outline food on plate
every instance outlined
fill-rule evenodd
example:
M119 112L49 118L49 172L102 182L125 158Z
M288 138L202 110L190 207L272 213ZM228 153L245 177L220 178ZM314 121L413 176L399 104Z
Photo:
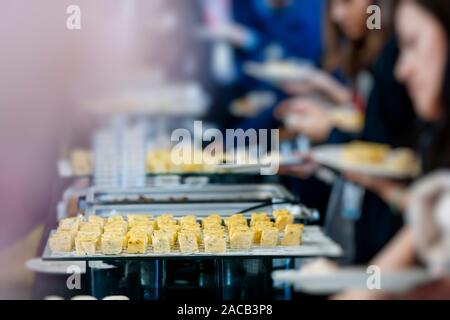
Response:
M254 232L249 229L245 230L236 230L232 233L230 235L230 248L233 249L241 249L248 250L251 248L253 237L253 233Z
M72 233L68 231L57 231L51 235L49 239L49 245L50 249L54 252L71 252L73 248L74 242L74 237Z
M140 231L130 231L127 235L127 253L134 254L142 254L146 252L147 251L148 241L148 236L146 232Z
M294 217L290 213L288 210L282 209L284 210L275 210L273 214L275 218L275 227L277 227L280 232L284 230L286 226L293 223L294 221Z
M274 247L277 245L278 241L279 232L278 228L274 227L267 227L269 228L264 228L261 233L260 244L263 247Z
M281 244L284 246L297 246L301 244L302 234L304 229L304 225L300 224L290 224L286 226Z
M329 111L333 123L335 127L344 131L353 132L359 132L363 129L365 116L364 117L364 113L350 108L335 108Z
M75 250L78 255L94 255L96 252L96 250L99 245L99 236L96 232L80 231L79 231L76 236L75 241Z
M183 230L185 231L181 231L178 235L178 241L181 253L192 253L199 252L198 242L198 238L196 233Z
M390 146L388 145L368 142L357 141L351 143L344 147L343 152L343 159L347 162L353 164L380 164L384 162L388 155L390 151Z
M125 247L124 246L124 238L123 236L119 234L110 233L106 233L102 235L101 240L101 251L102 253L107 255L112 254L120 254Z
M273 220L267 212L253 212L249 220L244 214L236 214L223 218L217 214L211 214L200 221L194 214L176 218L171 214L163 214L158 216L153 220L150 215L141 215L131 214L127 216L115 215L105 219L100 217L90 216L85 219L80 217L64 219L60 221L58 229L49 237L49 247L54 252L74 252L78 255L93 255L99 252L106 255L115 255L125 252L129 254L146 254L150 245L154 253L168 253L172 252L189 253L196 253L204 250L205 253L225 253L227 249L248 250L253 246L264 247L274 247L278 245L293 246L300 244L303 230L303 226L294 224L294 217L287 209L273 211Z
M166 232L160 231L155 231L152 237L152 242L154 253L170 253L171 249L170 241L169 237Z
M224 236L224 234L220 234L211 232L212 233L206 233L204 239L205 252L210 253L225 253L227 249L226 246L226 240Z

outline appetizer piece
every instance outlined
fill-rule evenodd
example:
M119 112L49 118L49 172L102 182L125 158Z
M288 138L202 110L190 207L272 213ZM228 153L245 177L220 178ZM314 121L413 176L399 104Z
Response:
M143 254L147 251L148 241L148 237L146 233L144 232L131 232L133 233L128 233L127 248L127 252L131 254Z
M74 238L71 232L67 231L57 231L50 236L49 241L49 245L50 249L54 252L71 252L74 244Z
M270 227L262 230L261 235L260 241L260 245L264 247L274 247L277 245L278 241L279 230L275 227Z
M210 253L225 253L226 251L226 241L224 236L219 234L210 233L206 233L204 237L204 240L205 252Z
M195 233L184 231L185 232L180 232L178 235L178 242L180 247L180 251L183 253L192 253L199 252L197 236Z
M79 230L81 232L90 232L94 233L98 238L102 233L102 229L99 224L95 223L87 222L82 222Z
M67 218L60 220L59 225L57 230L60 231L65 231L69 232L73 235L71 236L76 236L77 231L78 232L80 225L82 221L80 217L73 217L71 218Z
M294 220L294 218L290 213L288 210L275 210L273 214L275 218L275 227L276 227L280 230L278 231L283 231L287 225L292 224L293 224Z
M169 236L164 232L160 231L155 231L152 237L152 242L154 253L170 253L171 249Z
M197 219L195 215L188 215L188 216L181 217L179 221L180 225L191 224L195 224L197 223Z
M230 234L230 248L233 249L245 249L247 250L251 248L253 236L253 232L250 230L237 230Z
M250 226L254 226L255 225L259 222L270 222L270 218L267 213L252 213L251 217Z
M106 233L108 234L103 234L101 238L101 252L104 254L120 254L124 248L124 237L118 234L110 233Z
M90 223L98 224L99 225L102 230L106 222L105 219L99 216L96 216L92 215L90 216L89 216L87 221Z
M291 224L286 226L281 244L284 246L296 246L301 244L301 239L304 227L304 225L300 224Z
M77 254L80 255L94 255L99 244L99 239L98 235L94 232L91 232L79 231L75 239L75 249Z

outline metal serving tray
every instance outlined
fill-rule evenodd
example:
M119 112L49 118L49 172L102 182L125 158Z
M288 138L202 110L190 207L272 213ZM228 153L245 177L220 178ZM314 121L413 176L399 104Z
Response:
M122 188L104 188L92 187L89 191L86 199L88 204L119 204L142 203L181 202L185 203L194 202L250 202L261 202L271 200L294 200L293 196L287 189L280 185L270 184L208 184L204 185L183 185L120 189Z
M243 202L239 203L167 203L163 204L159 203L149 204L98 205L94 205L86 209L85 216L94 215L108 217L114 215L143 214L159 215L169 213L175 217L179 217L192 214L198 217L205 217L211 214L216 213L222 216L229 216L246 210L246 209L254 207L260 204L260 202ZM289 205L283 204L268 204L267 206L259 208L254 211L265 211L272 212L273 210L289 208ZM248 217L251 217L251 212L248 212L243 214ZM302 218L301 213L296 216Z
M225 258L272 258L323 257L336 258L342 256L342 251L341 247L325 235L319 227L315 226L306 226L304 230L302 244L299 246L288 247L280 246L273 248L264 248L255 246L248 250L233 250L229 249L226 253L217 254L201 252L192 254L181 253L176 247L171 253L165 254L159 254L153 253L150 245L148 252L144 254L130 254L124 253L116 255L105 255L99 252L90 256L82 256L78 255L74 252L66 253L56 253L52 252L47 243L42 258L43 260L54 261L68 261L121 260L169 259L195 259L202 258L206 259Z

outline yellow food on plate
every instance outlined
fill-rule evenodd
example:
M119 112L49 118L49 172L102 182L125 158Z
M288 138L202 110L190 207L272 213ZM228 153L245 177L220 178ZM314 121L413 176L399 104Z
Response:
M96 232L89 232L79 231L75 239L75 249L77 254L80 255L94 255L96 252L96 250L99 245L99 238Z
M104 224L105 226L106 221L105 219L99 216L90 215L88 218L87 222L92 223L98 224L103 230Z
M183 231L178 234L178 241L181 253L194 253L199 252L198 242L198 238L196 233L193 232Z
M171 249L170 241L169 237L166 232L159 231L155 231L152 237L152 242L154 253L170 253Z
M279 232L278 228L274 227L270 227L262 230L261 235L260 241L260 245L264 247L274 247L277 245L278 241Z
M146 233L144 232L140 232L137 231L133 232L129 232L127 236L128 240L127 241L127 253L134 254L143 254L147 251L148 241L148 237Z
M286 226L281 244L284 246L297 246L301 244L301 240L304 227L304 225L300 224L291 224Z
M397 149L394 149L389 155L386 160L386 167L391 170L396 171L401 171L410 173L412 176L416 175L420 173L420 162L416 154L412 150L405 148L401 148Z
M224 236L224 235L214 233L210 232L212 233L206 233L204 239L205 252L210 253L225 253L227 249L226 246L226 240Z
M350 164L379 164L383 163L386 159L391 149L389 145L367 142L357 141L351 143L344 147L342 154L344 161Z
M80 226L79 231L84 232L90 232L94 233L99 237L102 233L103 231L99 224L90 222L82 222Z
M279 231L283 231L286 227L288 225L293 224L294 220L294 218L293 216L289 214L290 215L279 215L275 220L275 227L278 228Z
M107 255L112 254L120 254L124 248L124 237L118 234L115 234L112 233L108 234L103 234L101 238L101 251L102 253Z
M70 218L66 218L59 221L58 229L56 230L61 231L65 231L69 232L74 236L75 236L79 229L82 219L79 217L72 217Z
M249 230L237 230L230 234L230 248L233 249L243 249L248 250L251 248L253 237L253 231Z
M57 231L50 236L49 241L49 245L50 249L54 252L68 252L72 251L74 243L74 238L71 232L65 231Z
M267 213L252 213L251 218L250 225L253 226L257 224L255 223L261 222L270 221L270 218Z
M254 232L253 243L258 244L260 243L263 230L268 229L266 228L271 228L273 227L273 223L269 220L270 221L260 221L258 222L253 226L251 228Z
M189 224L195 224L197 223L197 219L195 215L187 215L189 216L184 216L179 219L179 223L180 225Z

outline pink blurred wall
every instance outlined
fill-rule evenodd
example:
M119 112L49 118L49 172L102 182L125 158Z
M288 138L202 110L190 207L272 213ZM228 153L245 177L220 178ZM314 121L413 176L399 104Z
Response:
M61 196L61 188L56 169L56 164L62 143L73 138L84 139L88 134L87 128L81 124L86 120L78 110L78 103L88 96L102 89L107 89L111 82L140 61L140 44L135 35L134 0L38 0L0 0L0 231L0 247L23 237L50 214L55 212L54 199ZM66 28L66 7L72 4L80 5L82 14L82 30L70 31Z

